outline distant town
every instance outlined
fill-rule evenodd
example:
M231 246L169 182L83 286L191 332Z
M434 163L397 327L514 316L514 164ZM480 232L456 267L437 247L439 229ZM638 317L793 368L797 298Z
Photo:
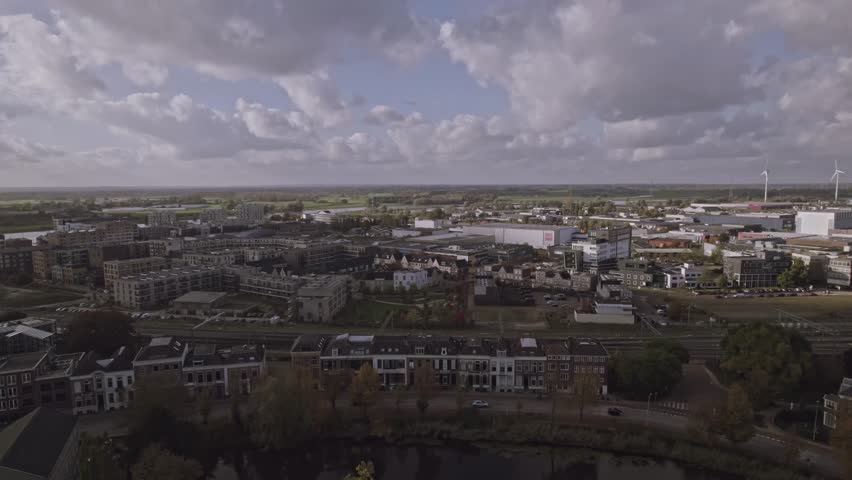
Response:
M356 195L343 191L324 198L257 199L264 191L226 200L198 192L186 197L101 197L15 201L0 204L0 224L10 218L0 239L0 418L7 423L63 414L92 418L133 407L138 385L165 378L182 388L191 403L250 400L281 369L299 372L313 391L349 395L357 406L365 388L365 365L379 392L415 391L419 403L461 390L479 408L515 398L583 397L579 405L607 402L608 408L589 413L613 417L632 411L645 423L652 414L693 423L692 413L713 401L727 402L738 378L752 381L756 366L733 365L742 350L769 348L757 327L801 350L802 368L825 367L823 379L814 380L765 367L767 388L749 390L750 407L758 411L782 399L798 406L772 410L772 426L742 438L719 431L734 443L764 436L779 442L823 442L808 447L816 471L831 474L839 467L820 452L852 404L850 357L852 294L852 208L838 201L693 201L653 196L499 200L485 196L423 195L420 202L392 193ZM49 228L22 231L19 217L50 219ZM90 424L53 420L67 426L69 439ZM62 462L60 446L46 462ZM753 448L773 454L773 447L757 445ZM425 381L434 393L422 394Z

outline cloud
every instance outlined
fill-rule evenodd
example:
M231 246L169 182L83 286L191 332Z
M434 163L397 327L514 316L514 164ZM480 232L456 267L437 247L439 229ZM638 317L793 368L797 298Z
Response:
M101 80L74 55L64 38L49 29L48 25L29 15L0 16L0 117L10 118L35 111L50 111L64 108L69 100L79 97L91 97L102 93L105 87Z
M440 40L453 61L463 64L474 77L484 84L497 84L508 92L515 112L536 129L556 129L573 125L590 115L607 121L618 121L710 111L755 99L760 93L749 88L744 80L749 71L748 52L741 35L733 35L730 26L736 11L728 0L675 3L657 0L638 2L578 0L533 3L473 22L448 22L441 25Z
M324 71L307 74L291 75L279 78L277 82L287 93L294 104L321 126L326 127L334 126L344 122L350 117L346 105L341 99L336 85Z
M383 125L402 121L405 117L401 113L386 105L375 105L365 116L363 122L374 125Z
M34 164L39 163L45 159L64 155L63 151L57 148L44 145L22 138L4 134L0 134L0 164L9 167L14 164L29 163Z
M127 60L186 66L223 78L272 77L310 73L342 60L339 54L341 48L374 52L395 59L409 58L427 42L428 29L423 21L413 18L406 3L395 0L369 0L354 2L341 2L337 0L257 0L236 2L229 0L157 2L156 7L147 2L132 0L58 0L52 3L64 14L63 29L77 45L92 50L92 55L120 62Z

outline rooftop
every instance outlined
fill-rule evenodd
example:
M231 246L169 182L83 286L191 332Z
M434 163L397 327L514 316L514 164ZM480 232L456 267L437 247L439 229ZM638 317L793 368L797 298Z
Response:
M156 337L151 339L149 344L140 349L133 361L147 361L181 357L185 346L183 343L171 337Z
M11 424L0 432L0 478L7 480L33 480L39 478L48 478L75 429L77 418L45 407L40 407Z
M576 226L567 225L547 225L512 223L487 223L485 224L479 224L467 225L465 226L478 227L505 228L528 230L541 230L554 231L568 229L578 230Z
M175 299L173 303L202 303L209 304L213 303L227 295L227 293L225 292L192 291L181 296Z
M0 360L0 373L9 373L19 371L25 371L34 369L42 360L47 354L47 352L34 352L30 353L20 354L9 356L2 360Z

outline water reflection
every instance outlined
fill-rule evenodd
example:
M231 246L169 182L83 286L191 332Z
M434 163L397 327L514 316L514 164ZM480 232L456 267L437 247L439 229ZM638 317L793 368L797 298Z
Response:
M660 461L634 457L621 457L610 454L593 454L579 450L542 448L508 452L473 447L397 446L382 444L355 445L344 442L331 442L320 446L274 453L248 453L240 466L222 463L214 473L214 480L341 480L361 459L374 462L377 480L413 479L418 480L472 480L478 478L494 480L526 479L539 480L739 480L738 477L700 470L668 461Z

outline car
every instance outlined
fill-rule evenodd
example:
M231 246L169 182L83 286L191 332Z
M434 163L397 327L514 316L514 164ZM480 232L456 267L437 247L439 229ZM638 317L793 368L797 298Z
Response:
M622 410L616 407L612 407L608 408L607 413L611 416L620 416L624 413L623 412Z
M487 401L483 400L474 400L471 405L474 408L479 408L477 409L485 408L489 408L489 405Z
M544 300L551 300L552 296L548 294L547 294L543 296Z

